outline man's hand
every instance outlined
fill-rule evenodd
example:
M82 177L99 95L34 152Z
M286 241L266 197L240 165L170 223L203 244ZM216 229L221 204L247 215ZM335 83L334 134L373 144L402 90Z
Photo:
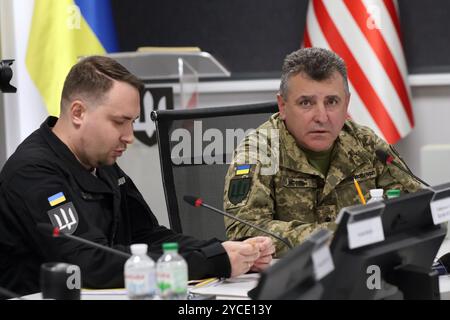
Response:
M259 252L259 256L255 261L253 265L250 270L252 271L259 272L267 268L270 264L272 260L272 256L275 252L275 247L272 241L269 237L259 236L257 237L249 238L244 241L245 243L249 243L258 248Z
M230 262L232 271L231 273L231 277L235 277L245 273L249 271L254 265L256 260L259 258L260 254L259 246L253 245L250 243L234 241L226 241L222 243L228 255Z

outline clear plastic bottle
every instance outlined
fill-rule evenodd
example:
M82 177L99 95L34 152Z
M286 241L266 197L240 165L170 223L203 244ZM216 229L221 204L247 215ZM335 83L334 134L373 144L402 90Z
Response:
M124 269L125 286L127 291L128 297L131 299L152 299L156 293L156 276L155 263L147 254L148 244L134 244L130 246L132 254L132 256L126 261Z
M156 266L156 272L158 292L160 298L165 299L180 300L188 298L187 297L188 267L186 262L182 256L178 254L178 243L163 243L163 255L158 260Z
M369 203L370 203L378 201L383 201L383 194L384 190L382 189L372 189L370 190L370 194L371 198L366 202Z

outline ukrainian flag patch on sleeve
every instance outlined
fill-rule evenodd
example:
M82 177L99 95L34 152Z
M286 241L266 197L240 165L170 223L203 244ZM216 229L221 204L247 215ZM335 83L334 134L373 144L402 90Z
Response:
M249 173L250 171L250 164L246 164L242 165L236 166L235 171L236 169L236 176L240 175L244 175Z
M65 201L66 201L66 199L63 193L64 192L60 192L48 198L49 203L52 207Z

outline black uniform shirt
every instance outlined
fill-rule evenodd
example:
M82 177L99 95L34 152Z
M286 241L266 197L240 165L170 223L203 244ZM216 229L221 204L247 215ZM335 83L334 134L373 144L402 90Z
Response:
M0 174L0 285L21 294L26 294L40 291L39 284L39 272L42 262L55 261L73 263L81 267L82 286L86 287L101 288L123 287L123 268L126 259L98 249L93 248L69 239L48 237L39 232L35 226L39 223L51 223L65 232L124 251L129 252L129 245L135 243L147 243L149 247L149 254L155 261L161 254L161 246L163 242L179 242L180 252L188 262L189 278L193 279L211 276L229 277L231 271L230 263L224 248L217 239L203 241L179 234L158 224L157 220L132 181L120 168L117 164L97 168L95 175L84 168L65 144L54 135L51 129L58 119L54 117L49 117L39 128L21 143L14 154L9 158Z

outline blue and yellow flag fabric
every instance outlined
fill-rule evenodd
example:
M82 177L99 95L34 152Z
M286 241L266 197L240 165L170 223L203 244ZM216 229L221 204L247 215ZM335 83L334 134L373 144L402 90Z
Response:
M250 167L252 167L248 164L244 164L246 165L241 165L236 167L236 175L245 175L249 173L250 171Z
M54 206L65 201L66 201L66 199L63 193L64 192L60 192L48 198L49 204L52 206Z
M31 78L38 89L46 105L49 115L59 115L59 104L64 80L69 70L77 61L79 57L96 54L102 54L119 51L117 43L111 8L109 0L35 0L34 8L26 56L26 65Z

